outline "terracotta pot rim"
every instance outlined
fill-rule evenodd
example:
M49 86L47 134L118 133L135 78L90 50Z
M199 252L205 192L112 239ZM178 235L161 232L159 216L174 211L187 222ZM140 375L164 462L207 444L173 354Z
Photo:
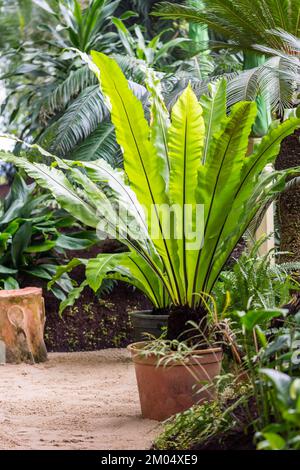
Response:
M42 295L42 289L38 287L26 287L26 288L7 290L0 290L0 298L17 297L22 297L27 296L38 295L38 296Z
M187 355L185 362L176 360L171 358L169 362L165 364L162 362L162 367L167 367L182 366L184 367L188 365L190 366L194 365L198 366L203 365L209 363L217 362L221 362L223 356L221 347L215 347L217 348L201 349L195 350L189 355ZM145 341L133 343L127 346L127 348L131 353L133 362L151 366L157 366L159 361L161 358L154 354L150 354L146 357L139 353L141 347L149 342ZM135 347L139 345L140 347Z
M135 342L128 345L127 348L129 351L138 352L141 348L142 346L147 344L151 342L149 341L138 341L140 342ZM215 348L202 349L198 349L194 350L192 354L208 354L218 352L222 352L222 348L220 347L213 347ZM139 347L135 347L138 346L139 344Z

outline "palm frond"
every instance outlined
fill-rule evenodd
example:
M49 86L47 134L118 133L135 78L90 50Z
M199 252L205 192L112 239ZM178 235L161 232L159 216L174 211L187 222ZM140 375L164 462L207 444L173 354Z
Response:
M299 21L300 9L299 0L202 0L202 7L180 5L167 2L160 3L155 13L159 18L180 19L195 23L206 24L212 30L229 41L215 46L220 49L229 48L243 50L253 50L253 44L259 44L279 49L283 46L282 39L275 35L270 35L268 31L280 28L297 37L300 32L300 21Z
M145 63L141 60L131 56L118 54L113 54L112 56L116 61L122 70L127 79L131 80L142 85L145 81Z
M94 74L90 70L87 65L84 65L76 70L72 70L66 78L62 82L58 83L54 90L46 97L45 101L42 105L42 111L51 114L65 109L71 102L75 98L87 87L97 84L97 80ZM129 56L118 54L113 54L113 56L116 60L127 78L139 84L143 84L145 79L145 64L140 60Z
M47 97L45 102L43 106L49 113L53 113L65 109L72 100L82 91L89 86L97 84L94 74L92 74L88 67L84 65L78 69L71 71L64 81L58 84L54 90Z
M96 130L99 125L109 117L109 111L105 103L102 93L97 85L93 85L88 87L81 92L77 98L73 101L60 118L56 121L44 132L39 141L39 143L50 151L61 156L66 156L71 153L73 149L85 139L86 139ZM142 101L147 95L146 89L142 86L133 82L129 82L131 88L137 97Z
M258 95L263 96L273 112L282 116L285 109L290 109L295 103L295 92L300 82L297 66L294 61L290 61L284 54L268 59L265 64L248 70L237 72L229 73L222 75L228 82L227 105L229 107L240 101L255 101ZM192 87L199 99L202 94L207 92L208 83L217 81L220 77L219 75L213 76L206 80L192 79L184 75L177 74L177 76L167 77L163 82L163 86L168 107L172 107L186 86L191 82Z
M269 105L272 111L282 115L285 109L292 107L294 103L294 93L299 83L299 76L296 70L287 59L280 57L273 57L267 61L264 65L249 70L243 71L228 81L228 105L229 107L239 101L247 100L254 101L260 93Z
M198 98L199 100L200 97L208 92L208 85L221 79L224 78L228 81L239 75L236 73L225 74L212 76L206 79L200 79L192 78L186 74L178 73L175 75L173 75L164 79L162 84L164 97L168 108L172 108L185 88L187 87L190 82L193 90Z
M115 132L114 127L111 122L103 122L98 127L91 135L80 144L76 146L69 157L74 160L85 161L93 161L101 158L107 161L112 166L115 168L121 166L123 158L121 149L120 148L116 141Z
M40 143L52 152L56 153L60 156L65 156L80 142L87 137L97 128L98 124L109 116L109 112L104 102L103 96L97 85L88 87L82 91L78 97L67 109L60 119L47 129L40 139Z
M263 45L255 44L254 47L257 50L267 55L278 56L287 59L295 65L299 67L300 43L300 39L297 37L279 28L268 32L271 34L279 37L282 41L282 49L276 49Z

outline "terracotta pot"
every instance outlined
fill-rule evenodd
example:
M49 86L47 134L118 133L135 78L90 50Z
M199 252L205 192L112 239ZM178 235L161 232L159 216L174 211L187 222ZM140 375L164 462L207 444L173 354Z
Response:
M153 314L151 310L147 310L143 311L135 311L128 313L134 330L134 341L142 341L146 339L145 334L146 333L150 334L156 338L158 338L162 333L162 328L167 327L168 321L168 315L161 315Z
M175 360L159 365L157 356L153 354L146 357L141 353L141 349L148 343L140 342L127 346L130 352L134 363L140 399L142 414L143 418L151 419L160 421L164 420L177 413L186 410L195 404L216 399L214 386L212 386L205 390L201 390L205 384L211 383L215 376L219 375L221 370L222 352L221 348L194 351L193 354L186 359L184 364Z

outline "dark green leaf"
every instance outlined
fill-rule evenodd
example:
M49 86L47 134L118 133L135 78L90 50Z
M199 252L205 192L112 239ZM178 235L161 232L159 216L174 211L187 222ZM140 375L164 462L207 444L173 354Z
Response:
M14 266L17 266L21 259L21 257L24 251L28 246L30 242L32 234L32 226L31 222L25 222L21 227L16 233L12 239L11 254Z

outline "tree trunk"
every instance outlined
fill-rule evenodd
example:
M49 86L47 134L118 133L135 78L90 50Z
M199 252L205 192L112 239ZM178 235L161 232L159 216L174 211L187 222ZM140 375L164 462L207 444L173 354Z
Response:
M289 252L292 254L286 254L280 255L280 262L292 262L300 261L300 189L294 189L294 188L283 193L280 197L277 205L278 219L280 231L280 251ZM278 170L286 169L291 167L300 166L300 130L298 130L292 135L287 137L282 143L281 150L276 162L275 167Z
M2 355L6 356L0 358L0 362L10 362L14 363L25 362L44 362L47 358L47 353L43 337L44 333L45 317L44 300L42 296L42 289L33 287L29 287L24 289L10 290L4 290L0 291L0 339Z

